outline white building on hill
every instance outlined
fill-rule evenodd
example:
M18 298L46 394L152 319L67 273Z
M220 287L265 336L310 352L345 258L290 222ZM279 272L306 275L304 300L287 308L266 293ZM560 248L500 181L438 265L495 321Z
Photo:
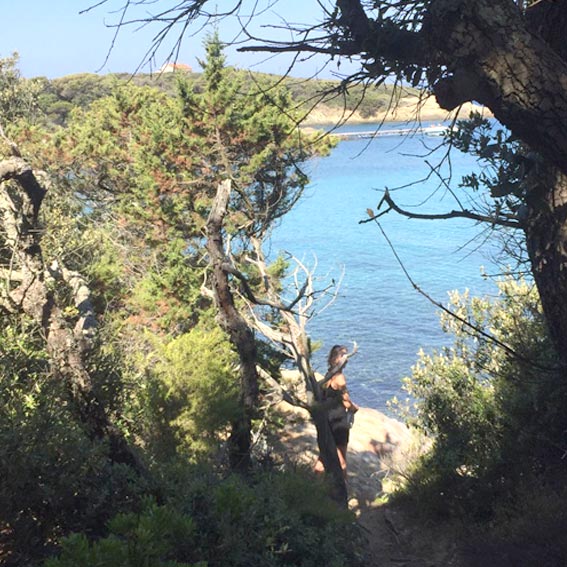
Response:
M170 62L163 64L159 71L161 73L167 73L180 72L191 73L192 69L189 65L182 63L175 63Z

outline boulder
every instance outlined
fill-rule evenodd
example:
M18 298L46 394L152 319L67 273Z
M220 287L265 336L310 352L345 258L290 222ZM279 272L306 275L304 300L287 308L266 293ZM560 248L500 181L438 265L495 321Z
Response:
M362 506L370 504L387 490L387 481L406 469L408 463L422 451L424 444L405 424L376 410L368 408L361 408L356 414L354 424L351 431L347 455L347 465L349 497L353 506ZM318 453L315 427L311 421L308 412L281 401L277 407L277 411L285 422L272 444L274 456L289 464L300 464L311 466L315 463Z

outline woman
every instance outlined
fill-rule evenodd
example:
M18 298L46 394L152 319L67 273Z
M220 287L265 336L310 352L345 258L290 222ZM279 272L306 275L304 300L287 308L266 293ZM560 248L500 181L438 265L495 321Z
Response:
M348 350L344 345L334 345L329 353L328 364L329 371L336 367L340 368L322 387L323 401L329 401L328 418L335 443L337 447L338 458L346 480L346 455L350 429L349 412L356 413L359 408L350 398L346 386L346 380L343 370L347 363L346 357ZM314 467L315 472L324 472L324 467L320 457L319 457Z

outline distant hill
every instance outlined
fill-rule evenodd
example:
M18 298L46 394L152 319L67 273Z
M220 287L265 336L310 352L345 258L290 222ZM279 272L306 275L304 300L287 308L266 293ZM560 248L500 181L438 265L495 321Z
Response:
M395 87L391 85L369 86L353 85L343 88L340 81L292 78L234 70L236 74L246 75L244 82L252 88L256 85L280 84L288 88L293 98L305 114L304 125L333 124L347 120L351 122L370 122L394 120L404 121L419 118L423 120L441 120L448 114L439 108L431 97L423 102L417 89ZM44 88L39 101L47 122L64 126L73 107L87 108L94 100L110 95L117 85L129 83L140 86L152 86L172 95L176 92L177 73L150 74L113 74L101 75L84 73L66 76L51 80L43 79ZM202 80L201 73L186 72L185 76L195 84L195 89L199 91Z

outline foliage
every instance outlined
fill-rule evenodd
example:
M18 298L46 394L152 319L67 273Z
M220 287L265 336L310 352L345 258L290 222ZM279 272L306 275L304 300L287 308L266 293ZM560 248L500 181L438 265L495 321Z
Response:
M130 502L143 487L128 468L109 463L106 444L90 440L78 424L69 404L69 396L60 383L51 378L46 354L42 348L42 339L32 324L21 321L16 323L3 317L0 335L0 475L3 479L0 488L0 525L13 532L13 547L29 553L40 548L44 542L72 529L95 529L118 510L127 508Z
M543 467L558 463L558 453L567 423L561 411L567 392L556 376L557 363L550 345L537 293L533 284L508 278L500 282L498 299L472 298L454 292L451 297L451 310L510 347L518 355L512 356L493 342L472 332L458 320L444 314L442 320L444 330L454 336L454 345L430 356L422 352L410 378L405 379L405 389L415 402L408 415L409 422L433 440L433 446L414 475L410 489L426 495L433 509L482 516L493 514L493 504L512 495L514 482L519 476L537 474Z
M207 160L199 165L203 183L216 192L217 183L230 177L234 191L227 226L230 233L246 236L263 236L277 220L289 210L300 196L307 182L307 178L300 165L312 156L327 152L330 144L304 134L297 128L297 113L287 90L259 81L252 90L245 86L242 76L225 67L220 39L215 34L207 40L208 59L204 67L204 91L199 95L186 83L180 82L180 97L185 120L190 123L194 133L200 136L208 145L206 152Z
M295 474L263 473L249 483L235 476L219 480L209 474L195 475L181 486L172 502L161 506L148 501L142 512L118 515L109 525L110 535L90 544L84 535L76 534L64 541L60 558L47 561L44 567L62 567L80 565L85 567L104 566L152 565L167 566L180 565L235 566L261 565L271 567L300 565L306 567L323 565L336 566L358 564L352 549L356 536L350 514L339 510L328 499L322 487Z
M526 202L540 159L534 152L530 152L511 132L473 111L467 120L458 120L455 128L449 132L447 142L461 151L476 157L480 170L464 176L459 187L469 188L476 192L476 200L496 219L512 219L522 222L527 214ZM486 195L491 196L491 204L482 204ZM507 250L515 257L521 253L517 250Z
M369 118L378 113L384 111L395 101L406 96L417 97L417 91L408 87L402 91L391 85L386 85L346 84L336 80L298 79L290 77L282 77L234 69L232 73L242 84L257 90L258 86L269 91L280 83L290 92L294 105L300 109L299 117L305 114L316 104L318 108L330 110L347 115L355 111L359 112L363 118ZM44 78L35 79L39 88L38 105L41 109L44 121L48 124L63 126L67 125L75 108L86 110L97 100L108 97L120 86L131 85L156 89L172 97L177 96L177 83L180 77L176 74L119 74L99 75L83 73L49 80ZM205 83L204 73L182 74L183 80L187 81L194 92L203 93Z
M152 440L156 453L166 456L168 448L189 459L201 458L218 449L222 438L231 422L239 415L237 372L237 358L226 338L218 327L207 329L202 325L161 345L154 356L159 360L150 372L151 377L148 386L148 404L153 417L148 437ZM167 441L172 434L174 439Z
M33 122L38 113L38 97L43 85L41 79L23 79L17 66L19 58L18 53L13 53L11 57L0 58L0 125L5 129L10 130L10 124L24 118Z
M564 565L567 560L567 543L563 535L565 523L567 519L567 496L561 482L557 483L527 482L523 479L517 488L517 498L513 504L502 505L496 504L495 518L486 529L471 530L464 554L470 567L480 567L488 564L496 566L515 565L522 567L537 567L541 565Z
M63 540L61 558L45 561L45 567L65 567L79 565L85 566L124 567L160 567L185 566L189 567L190 563L180 562L182 557L191 555L192 549L194 526L191 518L183 515L173 509L149 503L142 513L119 514L108 524L111 535L91 545L84 534L75 534Z
M10 541L11 549L35 558L49 552L71 530L84 533L69 540L61 560L76 564L152 561L206 561L220 566L227 555L227 541L234 548L228 564L300 565L345 564L341 558L349 552L349 539L338 534L350 521L334 511L323 494L301 480L278 476L258 478L251 486L240 479L214 480L200 486L188 468L189 462L207 463L226 437L227 427L240 413L235 354L214 322L210 301L200 293L205 268L202 231L218 182L229 176L236 187L228 223L238 263L244 255L251 235L263 235L294 204L308 180L298 163L328 149L328 142L318 143L298 131L291 97L284 89L260 88L251 93L238 74L224 66L219 43L211 52L210 68L196 85L188 78L178 82L176 97L151 87L109 81L98 85L88 76L78 76L42 96L45 109L55 100L74 100L52 119L63 127L20 124L10 133L37 170L49 171L40 178L50 185L40 216L45 266L55 260L87 278L98 324L96 337L83 362L100 403L111 424L134 446L148 471L148 478L110 460L111 449L105 439L88 435L63 381L56 380L57 369L45 351L45 338L29 321L2 313L0 321L0 474L5 481L0 489L0 532ZM138 507L143 495L167 492L167 478L177 469L183 472L185 486L176 485L177 505ZM71 323L78 311L65 284L49 287L50 295ZM273 277L282 278L286 264L280 259L269 269ZM183 545L196 542L188 557L175 535L186 528ZM106 539L90 542L107 534L104 524L118 513ZM262 363L276 364L269 349L264 348ZM3 249L3 264L10 264L9 242ZM258 274L250 274L254 285L262 284Z
M455 128L449 134L451 142L456 148L477 158L483 167L479 175L475 174L465 177L462 184L476 190L483 186L489 190L491 197L497 199L497 203L500 207L507 206L513 210L517 209L517 203L513 199L524 198L525 190L524 182L529 161L521 150L521 143L508 131L503 128L495 127L492 121L473 111L468 120L459 120Z
M230 223L233 232L262 232L290 208L299 196L308 179L297 165L315 153L327 150L325 142L314 145L312 140L299 134L292 119L293 111L289 95L280 89L261 90L249 95L236 74L224 67L221 54L206 63L202 89L199 93L188 79L180 78L177 98L169 97L152 87L118 86L109 97L93 102L88 111L75 110L67 130L57 142L61 158L67 166L67 176L72 176L74 189L88 201L93 218L107 223L106 231L114 226L115 241L122 242L129 254L121 262L134 266L143 262L149 269L143 274L134 274L126 286L134 289L131 308L164 328L170 328L192 319L191 313L200 308L197 279L201 277L200 253L203 227L217 183L226 175L230 175L236 188Z
M85 108L95 100L110 94L114 80L112 76L101 76L84 73L68 76L61 79L55 79L51 81L45 80L44 88L39 99L39 103L44 112L46 121L58 125L64 125L71 110L76 107Z

